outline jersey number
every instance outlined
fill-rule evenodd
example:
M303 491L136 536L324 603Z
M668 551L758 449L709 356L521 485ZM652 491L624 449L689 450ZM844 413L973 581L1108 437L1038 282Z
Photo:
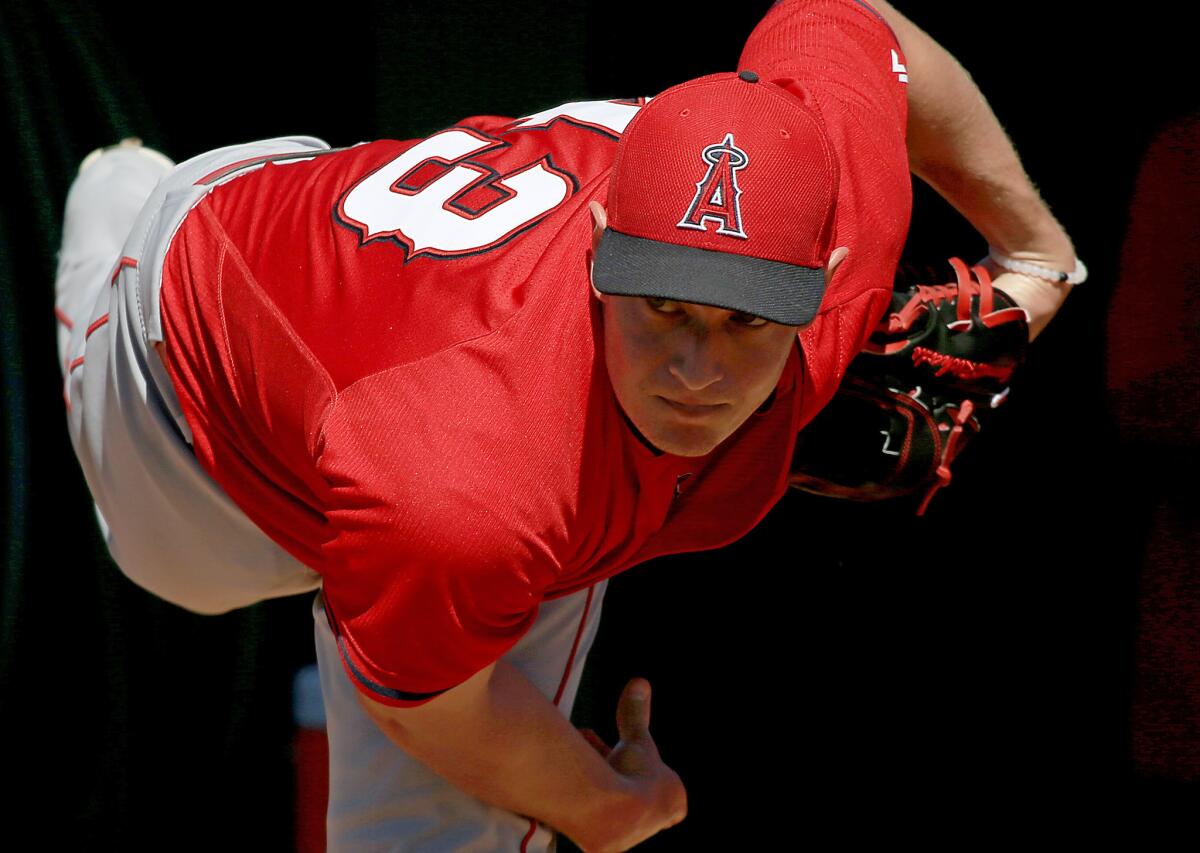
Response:
M500 245L544 218L571 196L576 185L573 175L555 166L548 155L503 173L473 157L510 146L508 142L467 127L453 127L426 138L355 184L338 204L338 218L360 230L363 242L390 237L407 246L409 258L421 254L446 257L477 253ZM608 101L574 102L517 121L506 133L545 128L560 119L594 128L618 138L640 105Z

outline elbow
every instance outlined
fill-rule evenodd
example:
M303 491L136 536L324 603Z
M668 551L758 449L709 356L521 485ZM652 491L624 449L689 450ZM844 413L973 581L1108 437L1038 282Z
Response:
M413 741L412 732L398 718L398 714L403 712L403 709L395 709L376 702L363 694L360 690L356 689L355 696L359 704L367 715L387 738L394 744L407 752L411 752Z

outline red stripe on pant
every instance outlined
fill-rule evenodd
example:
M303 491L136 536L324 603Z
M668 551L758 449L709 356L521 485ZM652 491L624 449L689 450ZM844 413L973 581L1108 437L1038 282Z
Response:
M594 585L588 589L588 594L585 605L569 656L561 679L553 701L556 707L559 704L569 678L583 633L586 625L594 594ZM530 818L530 824L528 832L524 837L520 848L520 853L527 853L528 844L537 830L539 823L536 819Z

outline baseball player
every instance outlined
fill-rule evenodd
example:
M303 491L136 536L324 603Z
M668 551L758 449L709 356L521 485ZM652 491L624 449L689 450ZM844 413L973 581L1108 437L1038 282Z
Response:
M57 291L68 425L112 555L124 572L153 593L199 613L218 613L274 597L310 591L330 746L329 850L548 851L561 831L586 850L624 850L685 818L686 792L650 738L650 684L634 678L618 700L618 745L576 731L567 719L597 626L607 578L658 555L720 547L746 534L785 492L796 434L826 405L892 299L892 279L910 221L910 167L945 193L998 251L1036 265L1021 275L987 264L1034 335L1063 301L1076 260L1069 239L1040 201L978 92L950 57L885 3L856 0L783 0L751 33L737 71L704 76L648 98L568 103L518 118L472 117L422 140L384 140L334 149L317 137L284 137L214 150L177 165L131 140L88 156L68 197Z

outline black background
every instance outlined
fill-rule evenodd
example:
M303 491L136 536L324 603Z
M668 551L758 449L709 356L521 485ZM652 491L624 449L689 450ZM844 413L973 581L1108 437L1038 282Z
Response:
M997 5L897 4L970 70L1092 273L1036 343L1015 391L984 437L956 463L953 482L918 519L911 504L860 506L790 494L752 535L727 550L648 563L614 579L574 717L612 739L616 695L630 675L645 675L654 685L652 728L663 754L689 786L690 817L644 849L771 849L820 832L885 833L897 813L915 833L946 822L947 805L1011 827L1029 818L1031 797L1152 782L1130 760L1130 717L1139 555L1148 509L1132 472L1142 464L1117 439L1104 388L1105 325L1137 162L1156 129L1197 106L1183 29L1132 13L1047 11L1051 4L1021 0ZM18 794L3 807L10 822L84 850L108 845L288 849L291 829L290 677L313 656L308 597L271 602L221 617L196 617L155 599L127 581L107 557L67 434L55 355L52 283L63 201L78 161L91 149L133 133L178 161L216 146L279 135L311 133L337 146L379 137L416 138L474 114L522 115L569 100L650 95L684 79L735 67L742 43L769 4L414 2L261 7L227 2L178 8L15 0L0 7L6 170L0 171L0 353L3 357L4 567L0 629L0 727ZM943 202L917 182L908 263L928 266L954 254L976 260L986 246Z

